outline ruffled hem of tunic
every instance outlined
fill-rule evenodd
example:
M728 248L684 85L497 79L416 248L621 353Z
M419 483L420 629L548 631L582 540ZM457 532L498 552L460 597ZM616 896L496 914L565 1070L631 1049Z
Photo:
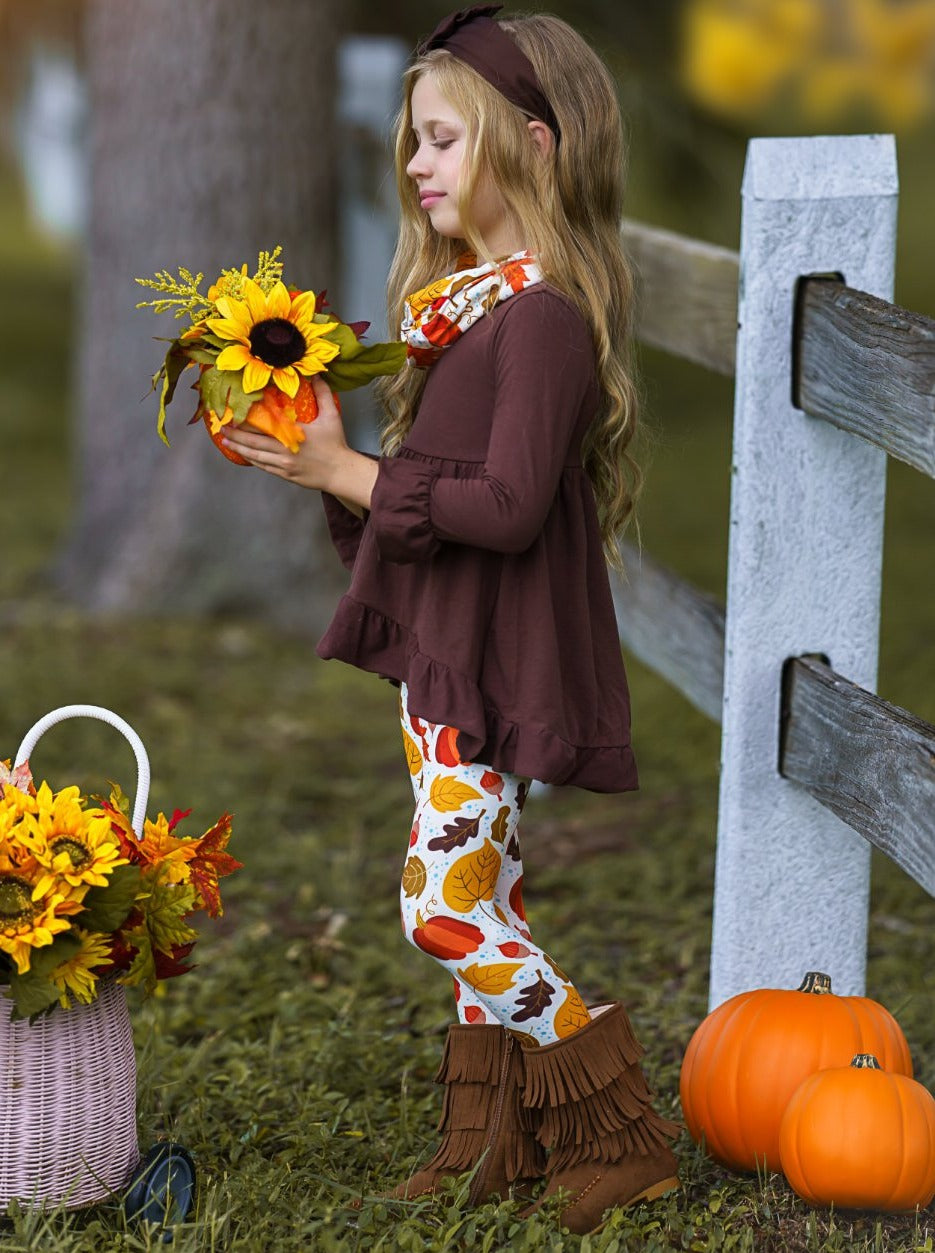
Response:
M410 710L414 716L439 724L458 725L459 733L457 744L462 760L479 762L496 770L524 775L545 783L577 786L597 792L630 791L638 788L636 762L630 745L590 746L571 745L547 728L515 723L488 701L474 681L420 651L416 637L399 622L345 594L333 622L317 645L316 653L324 659L337 659L390 680L407 683Z

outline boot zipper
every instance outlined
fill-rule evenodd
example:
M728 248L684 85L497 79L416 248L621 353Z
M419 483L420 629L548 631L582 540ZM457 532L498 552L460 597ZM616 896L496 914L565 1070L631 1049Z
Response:
M505 1034L505 1046L500 1070L498 1088L493 1113L489 1124L488 1133L480 1160L480 1164L469 1193L468 1205L472 1207L478 1204L484 1189L484 1185L489 1174L493 1146L498 1138L502 1116L508 1077L515 1040L508 1030Z

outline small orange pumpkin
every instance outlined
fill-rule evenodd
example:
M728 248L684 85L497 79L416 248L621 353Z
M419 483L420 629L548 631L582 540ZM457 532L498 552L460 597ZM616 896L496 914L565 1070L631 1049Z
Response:
M873 1051L887 1070L911 1076L912 1065L905 1037L893 1016L880 1004L866 997L834 995L829 976L811 971L798 989L761 989L739 994L712 1011L697 1028L687 1048L681 1068L680 1095L686 1123L695 1142L704 1142L712 1157L733 1169L754 1171L758 1166L779 1169L779 1127L788 1101L801 1082L819 1069L846 1065L856 1053Z
M859 1054L848 1066L823 1070L807 1078L794 1092L781 1121L780 1155L783 1172L798 1195L813 1204L886 1211L908 1210L929 1205L935 1194L935 1100L924 1086L905 1075L886 1072L872 1054Z
M262 397L251 406L243 425L265 434L275 435L277 431L298 424L308 424L318 417L318 404L310 379L302 376L295 398L290 398L272 383L263 390ZM229 427L221 426L215 430L211 412L201 403L193 420L201 417L211 439L222 455L235 464L246 466L252 464L238 453L223 444L223 438ZM340 402L336 393L331 394L340 412Z

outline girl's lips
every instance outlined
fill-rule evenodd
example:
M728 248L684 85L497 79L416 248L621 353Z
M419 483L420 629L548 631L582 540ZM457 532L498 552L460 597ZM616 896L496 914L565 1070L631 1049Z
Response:
M443 197L444 193L438 192L427 192L420 195L420 203L422 208L428 208L439 201Z

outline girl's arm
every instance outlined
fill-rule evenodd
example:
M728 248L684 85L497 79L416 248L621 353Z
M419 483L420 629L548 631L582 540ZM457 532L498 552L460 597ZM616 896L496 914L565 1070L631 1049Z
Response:
M440 477L437 469L419 460L397 457L382 459L371 497L370 524L382 557L399 563L429 558L445 540L508 553L521 553L531 545L541 531L554 500L575 430L583 416L583 403L597 401L593 348L588 330L581 316L561 296L545 292L519 300L505 308L494 345L494 398L490 440L481 478Z

